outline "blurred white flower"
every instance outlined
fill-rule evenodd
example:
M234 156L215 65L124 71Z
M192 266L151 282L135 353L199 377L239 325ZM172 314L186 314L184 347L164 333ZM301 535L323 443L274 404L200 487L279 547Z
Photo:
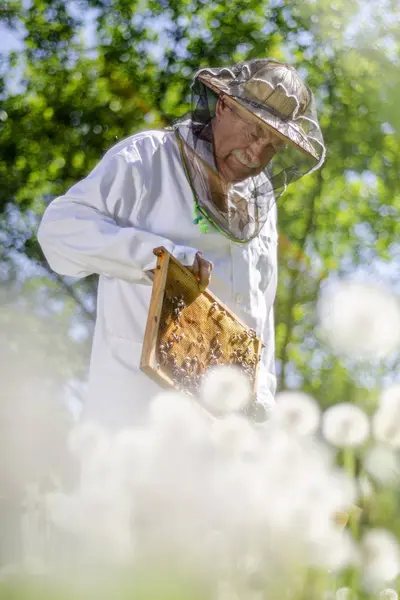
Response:
M227 455L235 455L244 457L255 456L261 450L259 437L257 436L256 432L248 420L240 415L232 414L224 418L215 420L212 426L212 438L217 448Z
M348 566L356 563L357 559L357 554L355 545L353 540L348 532L339 530L333 526L315 534L313 541L312 565L322 568L327 568L333 572L337 572ZM329 546L327 543L329 539Z
M34 555L29 557L29 556L25 556L23 564L24 566L24 570L27 574L37 576L41 576L50 575L50 571L49 566L44 559Z
M374 492L374 490L370 480L368 476L364 474L358 478L358 488L360 492L360 497L364 499L369 499L373 496Z
M79 507L75 501L75 497L72 495L70 496L61 492L53 492L48 494L47 494L45 499L47 512L50 520L62 530L68 530L74 533L80 530L81 525L78 517Z
M373 436L379 441L387 443L396 448L400 448L400 385L396 384L387 388L382 392L378 408L373 416L372 423Z
M217 585L216 600L241 600L235 589L234 585L229 581L220 581Z
M375 588L383 583L393 581L400 573L400 554L398 542L392 533L383 529L370 529L364 536L361 541L361 549L363 573L363 577L366 585Z
M343 588L339 588L336 592L336 600L352 600L354 599L354 595L351 589L347 587L341 587Z
M151 402L150 412L152 429L157 435L166 436L170 438L177 436L181 437L181 444L183 440L199 441L208 434L208 425L212 420L212 416L193 398L178 392L164 392L157 395Z
M379 595L380 600L398 600L398 595L396 591L390 588L385 588L387 589L382 590Z
M318 309L321 328L334 350L342 354L361 359L382 359L400 346L400 308L398 300L391 291L382 286L348 281L344 281L329 289L320 299Z
M378 482L383 485L392 485L398 483L400 476L400 464L396 453L389 447L382 445L375 445L366 451L363 460L364 469L368 473Z
M389 411L379 408L372 417L372 431L375 438L378 441L386 443L397 449L400 448L400 423L396 420L393 419L393 415Z
M276 405L269 416L274 420L294 433L301 435L310 435L315 433L319 425L321 412L316 401L309 395L303 392L291 391L284 391L276 395Z
M12 563L14 564L6 564L0 568L0 583L9 582L13 580L17 581L23 574L23 568L18 564Z
M391 406L395 409L400 411L400 384L394 384L382 390L379 400L379 404L382 406L387 406L387 407Z
M221 416L215 417L193 399L174 392L159 394L151 404L150 418L137 429L123 431L113 436L84 435L71 447L80 457L82 476L72 494L52 494L47 500L48 513L54 527L66 533L73 550L71 560L104 565L135 561L144 566L164 563L201 569L215 590L218 581L227 581L230 597L251 598L248 586L250 578L256 592L255 580L281 582L285 589L293 587L300 570L315 567L337 570L352 563L357 553L349 533L340 531L334 521L334 515L355 503L355 484L336 465L332 448L311 435L294 435L293 430L308 434L316 429L319 415L311 398L303 396L298 403L308 409L295 424L295 429L277 418L256 427L244 416L228 410L228 401L224 401L225 414L217 404ZM88 439L89 453L80 452ZM229 408L242 406L242 401L235 401ZM225 594L223 584L219 596Z
M326 590L322 592L321 596L321 600L336 600L336 594L331 590Z
M370 430L370 423L368 417L361 408L349 403L339 403L327 409L324 413L322 419L322 432L325 439L334 446L341 447L356 447L361 445L367 440Z
M78 458L83 459L96 452L101 448L106 448L110 442L108 435L100 426L95 423L87 421L77 425L70 432L68 440L68 447L71 454Z
M212 412L221 414L243 410L249 404L251 397L251 389L249 379L237 369L239 368L223 365L212 368L203 377L200 394L203 405Z
M117 433L114 440L113 449L114 459L118 469L121 469L124 474L127 485L131 488L133 481L138 483L142 481L142 476L151 470L151 463L155 446L155 432L139 429L135 430L124 430ZM130 493L135 494L132 488Z

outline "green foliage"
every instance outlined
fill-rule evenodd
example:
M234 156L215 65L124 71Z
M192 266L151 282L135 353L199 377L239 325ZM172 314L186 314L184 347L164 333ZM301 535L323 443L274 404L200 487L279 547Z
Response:
M378 3L362 24L363 0L286 0L216 0L5 0L0 3L0 22L24 39L22 51L0 56L0 376L2 383L0 422L4 432L0 449L7 458L0 466L0 516L2 533L7 522L18 526L20 492L31 476L41 481L68 462L65 456L65 440L71 421L61 403L61 391L67 382L85 379L91 339L70 336L74 326L92 328L95 286L93 278L74 284L49 272L34 234L45 205L89 172L106 150L118 140L146 128L162 128L190 107L190 78L199 67L229 64L247 58L270 56L292 62L302 71L315 94L328 151L324 170L301 180L279 200L280 262L278 295L275 309L277 362L280 388L301 387L327 406L347 399L372 411L381 381L399 374L399 356L372 373L369 367L338 359L319 335L316 308L319 292L332 278L349 276L358 268L368 269L378 258L388 267L399 257L400 199L398 180L400 165L399 5L395 0ZM398 496L381 491L364 510L365 519L389 528L400 507ZM159 582L154 589L145 582L135 590L139 597L154 597L162 584L162 598L185 596L185 592ZM20 591L4 582L0 587L0 598L29 596L22 583ZM60 597L60 592L28 586L32 597ZM41 267L36 277L25 274L27 259ZM88 37L87 19L95 25ZM395 289L400 288L393 268ZM15 79L21 79L15 92Z
M147 127L160 128L188 109L190 76L201 66L228 64L245 58L271 56L292 61L302 70L315 93L328 150L326 164L321 173L305 178L283 196L279 205L280 251L280 281L276 309L278 362L280 369L280 386L302 385L317 395L323 404L333 403L336 391L354 397L361 378L336 359L318 337L316 329L316 299L322 285L333 275L349 275L354 269L371 264L377 258L390 263L400 231L398 177L400 162L398 101L400 89L397 67L399 55L398 7L390 1L393 19L384 14L384 5L375 7L374 19L367 19L362 27L363 3L358 0L334 2L285 2L246 0L207 2L203 0L50 0L32 0L29 7L19 2L6 2L0 13L2 21L24 32L24 47L21 54L3 58L1 75L6 81L9 68L23 70L20 93L2 92L0 131L0 212L10 203L17 204L21 212L40 216L49 199L61 193L89 171L115 141ZM29 258L42 259L34 238L26 239L22 249ZM93 39L85 40L84 28L87 17L92 17L96 27Z

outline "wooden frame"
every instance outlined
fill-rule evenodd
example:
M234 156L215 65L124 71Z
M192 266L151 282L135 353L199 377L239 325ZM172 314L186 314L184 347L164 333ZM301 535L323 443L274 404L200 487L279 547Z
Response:
M258 364L263 344L259 338L223 303L207 289L200 293L198 282L194 275L170 254L164 247L154 249L154 253L157 257L157 264L154 274L153 285L143 345L140 366L141 370L164 388L176 388L176 383L167 370L159 362L159 343L161 332L160 328L164 302L166 301L166 290L169 271L172 265L178 266L190 283L195 292L194 298L202 297L202 301L205 299L211 309L215 304L229 320L230 326L234 325L238 331L242 331L242 336L247 335L254 347L255 364L253 368L254 374L253 389L256 393L258 369Z

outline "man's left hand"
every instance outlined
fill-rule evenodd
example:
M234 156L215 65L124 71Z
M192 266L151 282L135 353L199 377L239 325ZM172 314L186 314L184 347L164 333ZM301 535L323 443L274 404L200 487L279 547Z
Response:
M204 258L201 252L197 252L195 258L193 265L186 268L198 279L199 283L200 290L203 292L208 286L210 282L212 269L213 269L213 264L209 261Z

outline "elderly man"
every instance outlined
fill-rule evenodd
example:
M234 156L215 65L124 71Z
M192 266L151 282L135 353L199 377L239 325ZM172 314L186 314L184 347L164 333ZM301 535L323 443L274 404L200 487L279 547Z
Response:
M140 423L145 416L149 398L160 390L156 384L140 371L139 364L151 292L150 272L155 266L154 248L164 246L197 276L201 287L207 286L247 324L261 336L265 345L259 371L257 400L265 406L273 404L276 385L274 370L274 322L273 307L277 283L277 258L276 200L291 182L322 165L325 151L311 93L292 66L268 58L241 63L230 68L202 69L195 75L192 87L192 112L167 130L142 132L127 138L110 149L90 174L47 208L39 229L38 238L51 267L62 275L82 277L95 273L99 275L98 306L85 415L113 429Z

